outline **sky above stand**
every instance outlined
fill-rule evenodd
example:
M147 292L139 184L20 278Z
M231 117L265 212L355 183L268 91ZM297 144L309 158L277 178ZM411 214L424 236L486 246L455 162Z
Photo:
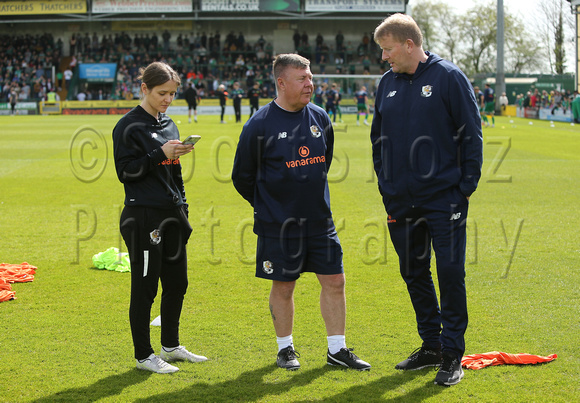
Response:
M513 15L518 16L524 23L533 18L539 16L541 12L538 5L540 0L503 0L504 10L508 11ZM455 8L458 13L463 13L465 11L483 3L487 4L489 0L440 0L443 2ZM410 0L408 5L412 6L417 3L417 0Z

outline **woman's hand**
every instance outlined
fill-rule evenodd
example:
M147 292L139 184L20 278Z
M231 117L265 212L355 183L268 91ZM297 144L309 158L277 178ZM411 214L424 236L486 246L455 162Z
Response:
M195 147L191 144L182 144L180 140L170 140L161 147L166 157L172 160L175 160L184 155L190 153L193 149Z

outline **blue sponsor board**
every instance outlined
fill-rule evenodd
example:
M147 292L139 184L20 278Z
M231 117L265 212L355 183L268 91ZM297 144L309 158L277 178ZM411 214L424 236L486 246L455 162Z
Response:
M97 63L93 64L89 63L83 63L79 65L79 78L83 80L94 82L113 82L114 80L117 66L116 63Z

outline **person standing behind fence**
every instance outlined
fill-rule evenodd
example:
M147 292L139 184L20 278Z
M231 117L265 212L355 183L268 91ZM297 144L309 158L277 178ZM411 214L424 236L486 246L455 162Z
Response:
M220 84L217 89L216 94L218 97L220 105L221 110L220 119L220 123L225 124L226 122L224 119L225 110L227 97L228 97L228 94L223 84Z
M241 102L243 98L243 95L244 91L240 88L240 86L239 82L234 82L232 91L231 96L233 100L233 103L235 115L235 122L237 123L241 123Z
M322 108L324 108L324 99L326 91L327 86L326 82L321 84L316 86L316 87L313 94L312 102L316 105Z
M18 101L18 93L14 87L10 90L9 96L8 94L9 100L9 102L11 110L11 115L13 116L17 115L16 108Z
M355 93L355 101L357 105L357 126L361 125L360 124L360 115L364 113L364 119L363 123L368 126L369 125L367 120L369 112L368 95L366 87L363 85L360 90Z
M484 120L486 127L490 127L488 116L491 116L492 124L491 122L491 127L495 127L495 93L489 84L485 83L485 88L483 93L484 103Z
M508 105L509 101L505 92L503 92L499 99L500 107L501 105L502 114L505 113L506 109Z
M401 370L416 370L431 366L439 368L435 380L436 384L449 386L459 383L464 375L461 365L461 359L465 349L464 337L468 322L467 302L465 280L466 222L470 197L477 187L481 174L483 144L479 111L470 81L458 67L435 54L422 50L422 31L410 16L397 13L385 19L374 31L374 40L382 50L382 59L390 64L390 70L382 76L377 89L374 115L371 130L372 155L380 193L387 213L387 222L392 242L399 258L400 273L407 286L413 307L422 346L394 368ZM440 308L431 273L431 248L435 251L440 297Z
M188 89L185 92L184 96L188 105L188 122L191 123L191 116L193 110L194 120L197 124L197 105L200 98L197 90L195 87L194 83L190 82L188 85Z
M252 88L248 90L248 95L250 106L250 113L249 117L251 118L255 112L259 109L259 99L261 91L260 91L258 82L255 82Z
M332 118L333 123L337 122L336 121L337 110L336 108L338 100L338 92L336 89L337 86L336 83L332 83L331 88L325 92L326 102L326 111Z
M186 245L192 231L188 218L188 208L181 170L180 157L192 152L193 146L180 143L178 127L165 113L174 98L180 83L179 75L166 63L155 62L140 70L142 102L121 118L113 130L114 159L118 180L124 184L125 200L120 222L120 230L129 252L131 268L131 291L129 317L137 369L160 373L174 373L179 369L167 362L177 361L200 362L208 359L187 351L179 342L179 323L184 297L188 286ZM157 293L160 279L163 289L161 300L161 353L155 356L150 339L151 308Z

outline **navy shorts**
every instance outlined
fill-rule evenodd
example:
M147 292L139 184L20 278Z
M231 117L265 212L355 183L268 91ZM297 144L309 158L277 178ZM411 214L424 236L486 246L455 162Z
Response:
M336 232L313 237L295 238L272 238L259 236L257 241L256 264L256 277L280 281L296 281L304 271L327 275L344 273L342 258L343 256L342 248Z

